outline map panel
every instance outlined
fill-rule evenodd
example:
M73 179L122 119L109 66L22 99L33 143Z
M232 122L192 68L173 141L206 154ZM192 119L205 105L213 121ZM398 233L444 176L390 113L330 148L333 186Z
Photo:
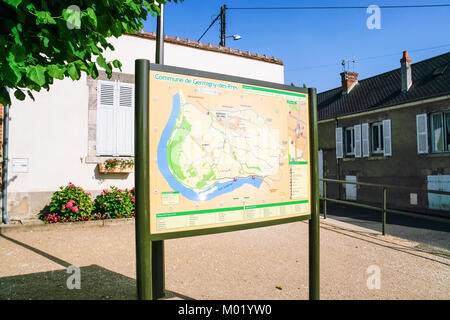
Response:
M221 80L150 70L150 221L152 234L234 225L310 214L308 98L306 94Z

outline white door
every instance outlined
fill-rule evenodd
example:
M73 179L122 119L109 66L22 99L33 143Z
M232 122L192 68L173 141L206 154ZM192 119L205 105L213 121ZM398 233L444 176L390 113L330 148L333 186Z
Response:
M346 200L357 200L357 185L355 184L345 184ZM356 176L354 176L346 175L345 178L346 181L356 182L357 181Z

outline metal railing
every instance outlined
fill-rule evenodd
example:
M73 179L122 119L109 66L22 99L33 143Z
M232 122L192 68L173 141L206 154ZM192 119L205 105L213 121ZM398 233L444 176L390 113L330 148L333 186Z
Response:
M400 210L389 208L387 208L387 189L400 189L412 191L422 191L427 193L431 193L445 195L450 195L450 192L433 190L420 188L390 185L375 184L375 183L360 182L332 179L322 179L318 180L323 183L323 196L320 196L320 200L323 200L324 213L324 219L327 219L327 203L328 201L360 207L375 210L381 210L382 235L386 235L386 216L387 212L390 212L414 217L427 219L440 222L450 223L450 219L446 218L426 215ZM381 206L378 206L338 199L327 198L327 183L350 184L379 188L381 189L382 198L382 202Z

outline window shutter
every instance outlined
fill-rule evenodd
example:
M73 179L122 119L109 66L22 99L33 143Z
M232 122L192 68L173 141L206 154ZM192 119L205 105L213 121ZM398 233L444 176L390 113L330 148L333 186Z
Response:
M389 120L383 120L383 130L384 150L384 155L387 156L392 156L391 133L391 121Z
M121 156L130 156L134 154L134 85L127 83L118 83L118 92L117 115L117 154Z
M336 158L343 158L343 128L341 127L337 128L336 129Z
M365 157L369 157L370 155L369 133L369 124L367 123L363 123L361 127L362 147L362 156Z
M354 140L355 142L354 151L356 159L361 157L361 125L355 125L354 128Z
M424 114L420 114L416 115L416 119L417 141L417 150L418 154L421 154L428 153L428 136L427 119L427 115L425 112Z
M114 104L115 98L115 87L114 82L106 81L98 81L97 109L97 141L96 146L98 155L114 155L116 150L115 141L115 108Z

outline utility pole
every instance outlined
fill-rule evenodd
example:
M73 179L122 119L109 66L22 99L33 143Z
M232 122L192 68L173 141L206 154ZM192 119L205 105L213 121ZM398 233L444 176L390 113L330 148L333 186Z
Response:
M225 32L226 26L226 20L225 22L226 16L225 18L226 5L222 5L224 6L221 6L221 10L220 17L221 21L220 34L220 46L226 47L225 46L225 38L226 30Z

